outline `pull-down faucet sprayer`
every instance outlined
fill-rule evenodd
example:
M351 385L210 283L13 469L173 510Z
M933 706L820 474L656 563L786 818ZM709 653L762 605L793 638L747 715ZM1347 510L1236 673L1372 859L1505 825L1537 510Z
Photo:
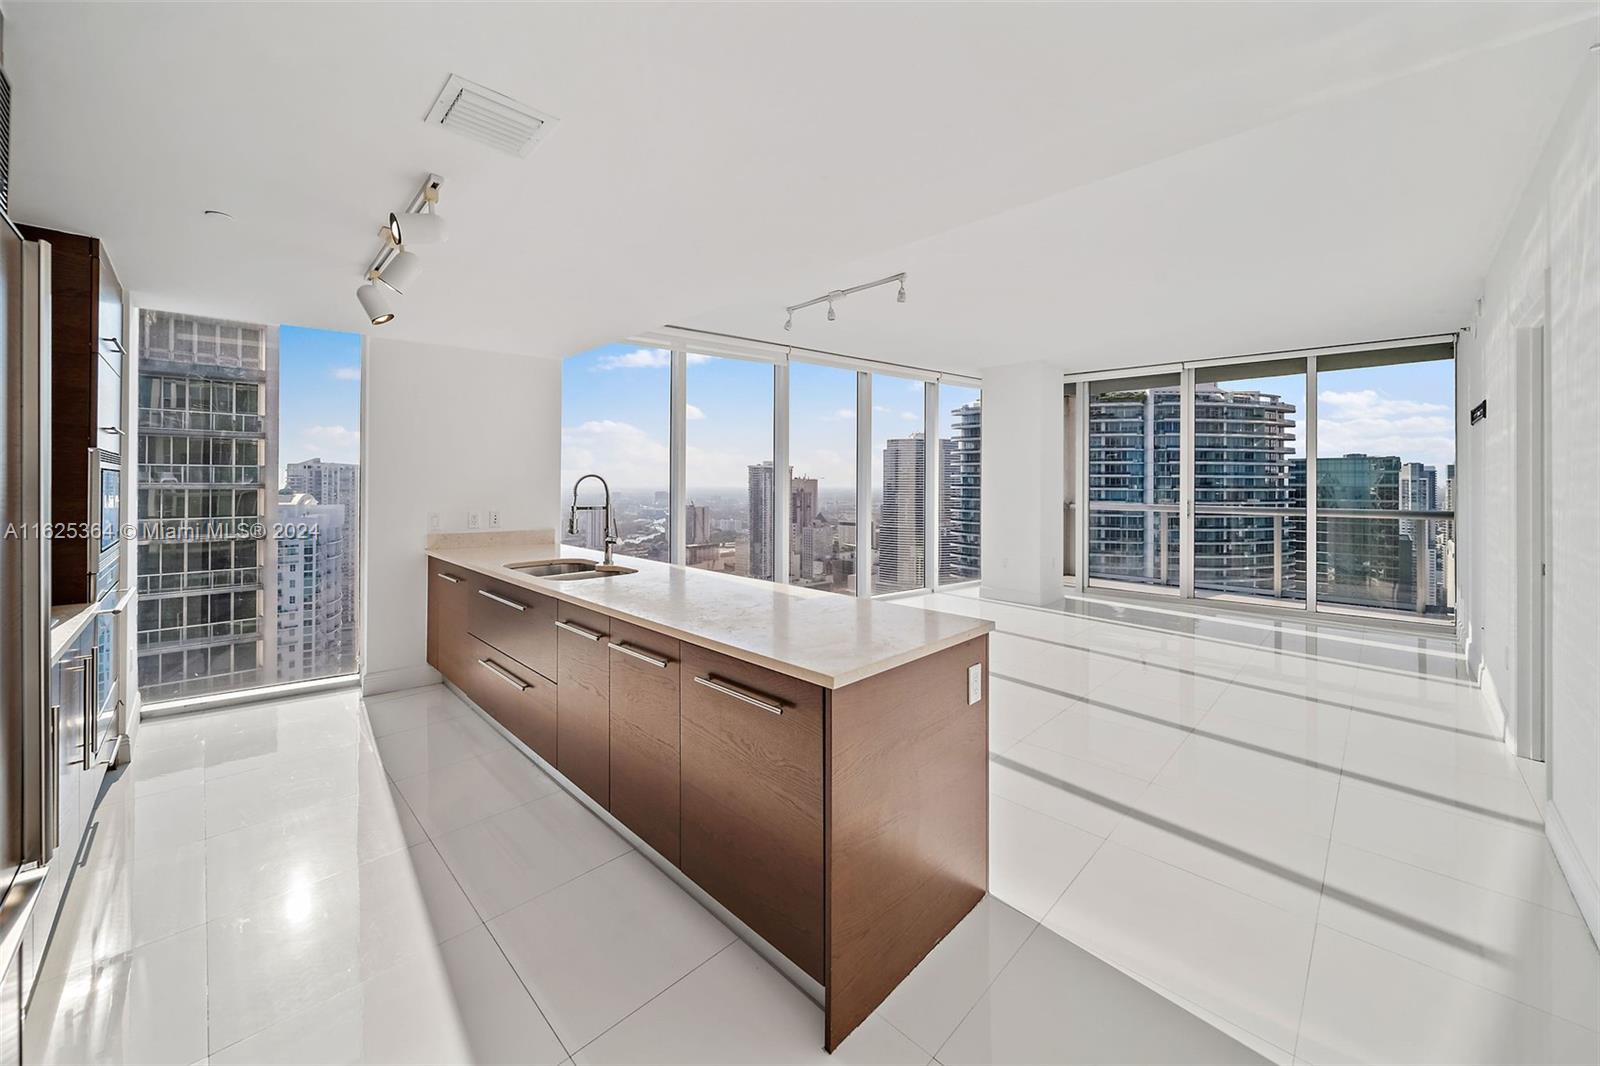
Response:
M613 566L613 545L618 544L618 539L608 483L598 474L590 473L579 478L574 485L567 529L569 535L578 535L578 511L603 511L604 538L604 556L602 566ZM591 478L598 480L604 489L604 504L599 506L591 505L580 506L577 501L579 488L583 482Z

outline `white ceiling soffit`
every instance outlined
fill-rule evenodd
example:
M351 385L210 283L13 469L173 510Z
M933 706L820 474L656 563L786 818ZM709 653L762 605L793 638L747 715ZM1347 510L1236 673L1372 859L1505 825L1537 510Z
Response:
M1518 187L1595 31L1590 3L924 5L909 19L901 5L665 5L8 3L5 64L14 88L13 218L104 237L126 284L148 305L344 329L367 329L354 297L374 229L430 171L446 174L450 243L421 249L427 273L379 335L556 357L672 322L948 370L1016 360L1184 357L1292 334L1297 344L1452 327ZM451 72L561 118L560 133L519 159L423 121ZM821 290L909 269L911 302L846 300L832 325L797 316L794 335L779 338L782 306ZM230 211L231 223L204 219L204 208Z

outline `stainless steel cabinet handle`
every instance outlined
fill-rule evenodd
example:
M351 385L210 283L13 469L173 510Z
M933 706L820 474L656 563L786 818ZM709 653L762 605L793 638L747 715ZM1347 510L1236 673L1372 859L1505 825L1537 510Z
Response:
M116 435L122 435L123 431L120 427L114 426L100 426L99 431Z
M530 686L488 659L478 659L478 664L489 670L503 681L520 691L526 691Z
M605 635L565 621L556 620L554 624L558 628L591 641L598 641Z
M438 577L451 583L461 583L462 579L453 575L441 572L437 574Z
M624 654L658 668L665 669L669 664L670 660L645 653L626 644L613 641L609 645L612 650Z
M484 589L477 590L479 595L518 611L522 612L527 609L525 605L501 596Z
M779 716L783 713L783 705L768 698L753 695L734 687L730 683L721 681L713 676L707 677L696 676L694 680L697 684L707 687L717 692Z
M111 344L119 355L125 355L126 351L121 342L116 337L103 337L99 339L104 343Z

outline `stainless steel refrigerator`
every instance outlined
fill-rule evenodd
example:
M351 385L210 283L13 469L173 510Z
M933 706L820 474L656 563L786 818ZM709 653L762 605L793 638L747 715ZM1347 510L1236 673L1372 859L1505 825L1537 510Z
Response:
M4 464L0 484L0 967L0 1065L21 1062L22 950L49 854L47 697L49 621L49 556L44 536L49 520L49 246L25 241L0 210L0 386L0 438L4 443Z

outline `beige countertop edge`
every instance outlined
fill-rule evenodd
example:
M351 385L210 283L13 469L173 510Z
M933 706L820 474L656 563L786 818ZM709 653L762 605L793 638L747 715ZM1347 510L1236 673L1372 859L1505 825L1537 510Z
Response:
M561 582L546 581L510 570L502 562L463 558L462 550L480 550L488 545L455 545L426 547L426 555L503 582L522 587L698 646L826 688L838 689L985 635L994 629L993 621L906 606L902 609L920 611L970 623L953 632L918 643L916 647L883 656L866 665L834 673L823 672L718 639L703 632L687 630L669 622L568 593ZM598 553L561 545L551 555L598 557ZM669 565L618 557L620 565L655 567ZM832 597L840 594L820 592L813 595ZM628 574L612 579L594 580L627 580Z
M98 603L85 603L56 606L50 610L49 651L49 662L54 663L59 657L81 634L97 611Z

